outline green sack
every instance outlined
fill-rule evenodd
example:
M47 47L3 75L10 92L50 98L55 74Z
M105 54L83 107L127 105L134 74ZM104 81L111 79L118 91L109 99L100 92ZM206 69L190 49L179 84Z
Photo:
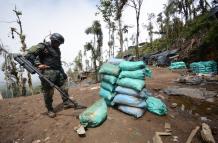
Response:
M137 91L141 91L144 87L145 85L145 81L143 80L138 79L126 78L120 78L122 79L118 79L117 84L121 86L137 90Z
M128 61L124 61L120 63L119 66L121 70L128 71L132 71L136 70L143 69L146 67L145 63L142 61L134 62Z
M159 99L154 97L148 97L146 101L147 105L146 103L147 107L146 106L147 110L151 112L161 116L162 115L166 115L167 113L167 108L165 104Z
M140 79L144 80L145 76L145 71L143 68L142 70L128 71L122 71L119 76L119 78L127 78L125 77L129 78Z
M104 75L102 80L107 82L113 85L114 84L116 83L117 79L115 76L111 75Z
M105 99L109 100L110 102L112 100L115 95L113 95L115 94L101 87L99 93L99 95Z
M104 63L101 67L99 71L100 74L107 74L117 76L119 75L120 70L119 66L116 66L112 64L106 63Z
M114 90L114 86L111 84L104 81L101 82L101 87L111 92L115 91Z
M95 127L101 124L106 119L107 115L107 106L104 99L99 99L101 100L96 101L94 104L89 107L79 115L80 123L85 127Z
M152 77L152 72L147 66L145 69L145 76L148 77Z

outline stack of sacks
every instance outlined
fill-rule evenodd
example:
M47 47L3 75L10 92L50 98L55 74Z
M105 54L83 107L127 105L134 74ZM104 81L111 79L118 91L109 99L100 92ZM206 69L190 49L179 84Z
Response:
M114 65L109 63L106 63L102 65L99 71L99 73L103 75L103 77L101 83L101 87L99 93L100 96L104 98L108 106L109 105L110 107L111 103L112 99L113 101L114 95L115 97L114 90L116 85L117 77L119 76L120 70L119 66Z
M206 61L202 62L194 62L190 64L190 66L191 70L195 73L208 74L217 74L217 63L214 61Z
M118 109L137 118L141 117L144 113L145 112L146 104L145 100L148 94L145 93L148 93L146 89L144 89L145 85L145 77L147 68L143 61L136 62L124 61L122 62L121 62L119 66L121 70L121 72L117 81L117 85L118 85L115 90L116 94L112 102L113 105L118 105Z

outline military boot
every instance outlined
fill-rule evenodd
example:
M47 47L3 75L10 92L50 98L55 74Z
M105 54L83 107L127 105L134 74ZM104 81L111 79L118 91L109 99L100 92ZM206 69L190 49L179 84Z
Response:
M51 111L47 111L49 112L47 113L50 118L52 118L56 117L56 113L52 110Z

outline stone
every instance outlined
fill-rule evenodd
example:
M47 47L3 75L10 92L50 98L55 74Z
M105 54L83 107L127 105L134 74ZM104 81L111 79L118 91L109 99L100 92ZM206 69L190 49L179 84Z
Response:
M176 103L172 103L171 106L172 108L176 108L178 104Z
M201 136L204 141L204 142L209 143L215 143L215 140L213 136L210 128L209 125L205 124L207 123L202 123L202 125Z

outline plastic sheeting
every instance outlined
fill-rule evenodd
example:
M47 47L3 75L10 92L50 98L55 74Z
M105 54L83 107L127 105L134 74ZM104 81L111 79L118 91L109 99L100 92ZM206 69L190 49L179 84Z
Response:
M83 112L79 115L80 123L85 127L95 127L103 123L107 116L107 106L104 100L105 99L101 99L97 101Z

